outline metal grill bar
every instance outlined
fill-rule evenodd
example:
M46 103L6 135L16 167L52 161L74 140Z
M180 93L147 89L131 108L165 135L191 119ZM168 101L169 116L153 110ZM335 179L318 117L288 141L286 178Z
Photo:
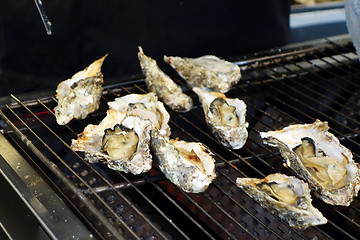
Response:
M343 214L338 211L336 211L339 215L345 218L349 221L352 221L348 218ZM314 99L308 96L302 92L301 93L301 94L311 99L311 100L315 100ZM269 76L275 80L276 80L276 77L275 77L270 74L267 75ZM284 94L284 92L280 92L280 90L276 89L272 86L271 87L271 88L276 90L283 94ZM288 81L284 82L281 82L281 84L285 84L285 82L288 86L289 85ZM344 232L347 236L353 238L352 236L345 232ZM290 86L291 89L294 89L294 88ZM283 67L283 65L280 65L280 67ZM298 92L299 92L296 88L295 90ZM301 101L298 101L296 98L297 102L299 102ZM343 124L341 123L337 122L340 124ZM274 71L277 73L279 72ZM292 81L294 81L293 78ZM289 86L286 87L289 88ZM291 98L293 97L291 96L290 96ZM320 105L322 104L320 103L319 103ZM352 130L350 129L349 129L350 131ZM356 222L355 225L357 225ZM314 110L313 107L312 109ZM311 108L310 106L309 108ZM318 110L317 112L319 112Z
M310 106L305 105L302 101L292 96L287 96L291 99L294 100L297 104L301 105L310 109L311 111L316 112L320 115L328 119L329 120L330 119L334 121L336 123L346 128L351 132L354 130L352 129L340 122L335 119L334 119L314 108ZM254 87L260 90L268 97L272 98L276 101L277 101L293 110L298 112L304 116L305 116L311 121L315 121L316 118L292 106L280 99L272 96L265 91L258 88L256 87L258 86L253 86ZM342 136L347 139L353 143L357 145L359 145L359 143L349 138L344 134L341 133L335 129L331 130L340 136ZM278 93L283 95L287 95L287 93L280 90L272 86L268 85L271 89ZM300 122L299 121L296 117L293 117L293 120L296 120L296 122ZM355 130L358 135L359 133ZM249 85L252 86L252 85L250 83Z
M253 215L242 206L235 200L221 189L215 182L214 184L217 188L219 191L223 192L223 194L227 196L231 199L233 203L237 205L244 211L248 214L252 216L252 218L256 220L262 225L265 227L267 227L265 224L260 221L257 217ZM242 177L247 177L247 175L230 162L222 157L221 155L216 154L217 158L222 160L225 164L230 166L234 169L239 173L240 173ZM236 183L232 180L227 177L223 172L217 170L216 172L224 177L230 182L234 185L236 186ZM200 140L195 138L186 131L183 129L178 125L176 126L181 129L184 133L193 138L193 141L198 141ZM244 229L243 226L230 216L229 216L240 228ZM281 238L277 233L272 230L273 229L268 228L268 230L278 237ZM209 195L205 193L204 193L209 200L210 198L214 205L216 205ZM246 163L251 166L246 160L242 162ZM225 211L224 214L228 216L228 215ZM194 124L194 128L197 128L196 124L195 126Z
M345 218L351 223L357 225L358 225L358 224L351 221L351 219L350 219L340 212L336 210L337 213L341 216ZM358 211L360 210L356 209L354 210Z
M123 174L119 172L118 173L127 183L129 185L137 191L142 197L146 199L148 203L150 203L167 221L176 229L177 229L180 234L187 239L189 239L189 237L178 227L172 222L172 220L167 217L160 209L137 188L136 184L135 184L127 179L124 174ZM122 195L119 191L116 190L117 188L114 186L105 178L99 173L99 176L108 184L107 188L115 190L122 199L124 199L146 222L158 232L161 237L166 238L159 229L148 220L145 215L141 213L141 211L137 209L134 205L132 205L130 201L128 201L126 197ZM74 153L80 158L81 158L84 163L88 164L84 159L75 152ZM88 187L87 189L92 192L97 192L92 189L92 188ZM63 143L70 151L70 146L63 142ZM56 136L62 141L63 140L59 137L54 133L52 133ZM96 172L98 171L94 169L92 169ZM40 118L39 121L41 122ZM73 129L72 132L74 132Z
M26 109L43 125L55 136L70 150L70 146L63 141L57 134L42 121L35 115L37 114L32 113L30 109L26 107L23 103L14 96L12 97L17 101ZM99 200L102 201L100 197L100 196L97 195L96 191L93 191L93 190L86 182L82 180L82 178L73 171L68 165L64 163L64 165L78 177L83 183L87 188L91 192L96 195ZM150 226L157 230L160 235L164 238L165 238L161 231L157 229L157 227L147 220L145 216L137 209L132 205L131 205L143 218L144 219L148 222ZM131 231L136 238L141 239L135 235L135 234L121 218L118 218L121 223L127 228ZM102 177L104 181L105 181L109 184L109 188L113 189L117 189L110 183L109 183L107 179ZM85 164L89 165L86 161L82 160ZM74 152L74 154L81 158L78 154ZM114 216L119 216L114 212L113 212ZM121 197L125 200L127 199L123 196ZM52 112L49 108L49 112L53 113ZM132 204L129 201L128 204ZM41 141L39 137L37 138ZM60 157L58 158L62 161ZM42 144L46 145L45 143ZM104 205L108 206L107 204ZM34 135L36 135L35 132ZM94 171L96 171L95 168ZM101 176L100 173L99 176ZM119 195L121 195L120 192Z
M185 192L185 197L195 205L212 221L232 238L235 239L237 238L225 228L217 221L210 215L199 205L187 194ZM241 228L251 236L255 239L257 239L254 235L245 228L239 224L229 215L228 215L226 211L225 211L211 200L211 198L209 198L212 203L226 215L230 218ZM146 93L146 91L142 88L136 84L135 83L135 87L141 91L142 93ZM171 123L175 125L185 133L187 134L187 132L178 125L172 121L170 120ZM127 92L130 93L132 92Z
M18 136L20 138L35 152L38 157L42 158L43 162L64 182L76 193L83 199L84 203L90 205L90 203L86 197L80 193L76 191L76 187L72 184L73 183L66 178L65 178L59 170L56 165L53 164L40 152L26 136L22 134L23 133L14 126L13 127L13 128ZM95 214L98 215L101 220L105 222L106 222L106 220L101 214L98 210L98 209L94 207L89 209ZM108 230L114 236L118 238L122 238L114 228L110 225ZM4 120L5 118L8 125L13 125L11 121L7 119L7 117L3 115L3 114L2 110L0 113ZM17 119L21 121L23 125L27 124L21 120L23 119L19 118ZM8 106L7 108L11 111L12 111ZM33 131L32 134L36 135ZM16 113L15 116L17 117Z
M91 216L89 221L101 236L106 239L128 237L136 239L147 238L166 239L172 237L182 239L192 239L195 232L208 239L228 238L235 239L241 238L310 239L314 237L331 239L340 238L355 239L360 232L359 205L358 199L349 207L332 207L316 199L312 202L329 220L328 224L301 230L292 229L284 221L264 210L236 186L235 177L264 177L271 173L278 172L295 175L292 170L284 167L280 154L274 153L260 142L258 132L277 129L293 123L307 123L321 117L328 121L332 132L336 134L342 143L351 147L356 161L358 161L360 145L357 140L360 133L359 127L360 123L356 118L360 115L359 84L355 81L360 75L357 58L353 48L349 49L349 40L339 43L329 40L323 44L281 51L274 51L248 59L237 61L238 65L242 66L243 80L226 95L230 97L243 99L247 105L247 116L249 137L245 146L239 150L231 150L221 145L208 131L201 106L198 102L190 113L175 113L170 111L173 134L185 140L200 141L208 145L215 155L217 178L205 193L191 194L180 191L163 176L156 164L150 172L137 176L111 171L104 165L87 163L81 154L72 151L68 143L70 139L76 137L88 123L99 123L105 114L107 103L117 97L130 93L147 93L143 79L137 79L117 84L105 86L100 109L83 120L73 122L61 128L54 124L54 114L51 109L57 103L55 97L24 102L13 96L15 103L7 105L1 110L0 115L9 127L8 134L14 134L20 139L19 146L23 141L57 177L48 177L63 182L59 187L74 205L91 212L82 214L84 218ZM48 135L57 142L68 155L61 154L47 139ZM167 209L172 209L179 214L179 219ZM183 81L175 76L176 83L183 85ZM102 222L99 226L93 222L95 218ZM186 92L196 100L196 96L191 91Z
M145 90L137 85L135 85L136 88L140 90L144 93L147 92ZM225 214L227 213L222 210ZM128 93L131 93L129 90ZM182 130L185 132L187 131ZM240 225L239 225L240 227L242 226ZM180 128L179 125L178 127ZM233 183L234 183L234 182L233 181Z
M118 172L118 174L122 176L128 183L128 184L132 185L139 194L155 207L157 208L158 211L161 212L161 210L147 198L146 197L145 195L141 193L141 191L134 186L122 173ZM214 222L221 228L231 237L234 239L236 239L234 235L232 234L225 228L213 218L209 215L208 215L206 211L200 207L200 208L203 212L204 213ZM145 91L136 84L135 83L135 87L136 87L144 93L146 93ZM192 203L196 204L186 193L185 195ZM172 223L172 222L169 218L168 221ZM179 232L181 230L177 228ZM249 231L249 235L253 235L250 233ZM131 93L129 90L128 93ZM164 217L166 217L165 214Z
M271 229L267 227L265 223L261 222L257 217L252 214L243 207L236 201L231 197L229 196L229 197L233 202L233 203L237 205L254 219L258 221L258 223L262 225L279 238L283 238L276 233ZM237 171L237 172L241 174L241 177L248 177L247 175L234 165L232 164L220 155L216 154L217 158L222 160L223 161L228 165ZM253 168L257 170L257 168L253 167L249 162L245 161L244 161L242 157L234 152L235 151L230 151L229 149L222 147L223 148L231 152L236 156L238 156L242 161L244 163ZM198 141L200 140L196 138L187 131L186 131L180 126L176 124L177 128L181 129L184 133L185 134L192 138L193 138L194 141ZM220 174L224 177L231 183L235 186L236 186L236 181L232 180L222 172L218 171L216 172ZM214 183L215 186L226 195L228 196L228 195L221 190L221 188ZM198 126L197 126L191 122L189 122L194 128L198 128ZM258 158L256 159L261 159L253 153L252 152L252 156ZM263 177L267 176L261 172L258 173ZM269 166L266 162L262 160L264 164ZM300 236L302 235L298 232L294 231ZM204 120L198 119L196 120L200 121ZM279 221L283 221L279 218L278 219ZM301 237L305 239L304 235ZM250 151L249 149L246 150ZM274 167L273 170L275 171ZM185 120L188 121L188 119Z

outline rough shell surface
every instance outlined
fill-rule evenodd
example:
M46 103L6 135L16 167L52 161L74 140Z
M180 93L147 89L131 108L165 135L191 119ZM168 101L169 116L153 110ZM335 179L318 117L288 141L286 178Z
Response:
M294 177L289 177L282 174L272 174L263 179L251 178L237 178L236 182L238 187L242 189L262 206L273 214L278 216L289 224L291 227L304 229L310 226L318 225L327 223L327 219L323 216L319 210L313 207L311 203L312 201L309 189L307 184L301 180ZM261 184L274 184L274 183L283 188L285 188L296 194L298 198L295 204L290 204L275 198L261 189Z
M247 139L248 135L247 129L248 125L246 121L246 105L243 101L236 98L234 99L228 98L223 94L219 92L209 92L196 87L194 87L193 90L199 97L200 101L202 104L205 116L206 121L209 127L214 135L224 146L229 147L235 149L240 149L245 143ZM226 100L227 104L231 106L235 107L235 112L239 120L237 126L233 127L229 126L219 123L218 119L219 117L210 110L210 106L213 101L218 98Z
M60 125L65 125L73 119L84 119L88 114L93 112L98 109L102 93L103 76L101 72L101 67L106 56L104 56L90 65L82 71L79 72L73 75L72 78L64 81L59 84L56 91L56 96L58 100L58 105L54 109L57 123Z
M214 160L210 151L203 144L195 142L189 142L174 140L169 140L160 135L157 131L152 131L151 147L152 151L158 160L160 169L171 182L186 192L197 193L205 191L211 183L216 177Z
M315 195L328 204L348 206L357 195L360 187L360 175L359 164L354 162L351 151L342 145L336 137L328 131L329 128L327 122L321 122L320 120L316 120L313 124L297 124L286 127L281 130L277 131L261 132L260 135L264 143L270 146L278 148L282 156L286 161L287 165L291 167L301 178L308 182ZM337 159L339 164L342 164L346 170L347 178L347 182L345 186L337 189L326 189L315 179L302 162L299 155L293 150L301 144L303 138L309 138L313 140L316 148L322 151L327 156Z
M190 58L170 57L164 56L164 60L174 68L179 74L182 77L187 81L190 86L195 87L211 89L217 91L224 93L230 90L232 86L238 83L241 77L241 72L239 66L230 62L222 60L215 56L210 55L206 55L198 58Z
M161 135L168 137L170 134L170 128L168 124L170 117L162 102L158 101L156 95L152 92L145 94L129 94L122 97L117 98L113 101L108 103L109 107L120 112L127 112L128 115L133 115L141 117L141 118L150 120L153 124L159 130Z
M150 146L151 130L153 126L149 120L145 120L137 116L130 116L125 112L119 112L113 109L109 109L107 112L107 116L101 121L99 125L88 125L83 132L79 134L77 139L72 140L71 149L75 151L80 151L85 152L85 159L92 163L100 161L107 163L109 168L119 171L130 172L134 174L139 174L150 170L152 166L152 157L150 153ZM136 151L131 157L130 159L120 158L114 158L110 156L102 149L103 144L102 140L107 129L112 129L117 125L123 126L129 129L133 129L137 135L138 139L139 139L137 144Z
M145 55L140 46L138 56L143 74L145 75L145 82L149 91L153 92L157 95L159 99L172 109L176 111L182 112L186 112L192 109L193 105L193 101L188 95L184 94L180 86L179 86L166 74L159 68L155 60Z

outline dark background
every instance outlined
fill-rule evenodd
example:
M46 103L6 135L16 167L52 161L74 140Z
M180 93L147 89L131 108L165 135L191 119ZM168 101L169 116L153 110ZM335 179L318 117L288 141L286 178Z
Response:
M124 79L124 78L141 72L137 56L137 46L142 46L145 54L157 60L161 68L166 67L162 59L164 55L175 55L183 57L196 57L207 54L212 54L225 58L285 44L290 40L289 22L290 0L256 0L197 1L185 0L181 1L149 0L145 1L134 0L110 1L81 0L43 1L43 5L52 25L52 35L47 35L33 0L2 0L0 15L0 96L40 90L55 89L59 82L68 78L108 52L109 54L102 68L105 82Z

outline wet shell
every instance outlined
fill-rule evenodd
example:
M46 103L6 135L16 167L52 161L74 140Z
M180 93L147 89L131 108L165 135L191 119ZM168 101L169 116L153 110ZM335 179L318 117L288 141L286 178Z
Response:
M248 135L247 128L248 124L245 119L246 111L246 105L243 101L236 98L235 99L227 98L224 94L217 92L210 92L194 87L193 91L198 95L203 107L204 112L206 121L209 127L214 135L224 146L235 149L240 149L245 143L247 139Z
M239 66L230 62L222 60L215 56L210 55L206 55L198 58L190 58L170 57L164 56L164 60L174 68L179 74L182 77L188 82L190 86L194 87L205 88L217 91L224 93L230 90L231 87L237 83L238 83L241 77L241 72Z
M266 145L277 147L288 165L302 178L308 182L315 195L328 204L348 206L357 195L360 188L360 171L359 164L354 162L352 154L350 150L340 144L338 139L328 131L329 128L327 122L323 122L317 120L312 124L300 124L292 125L278 131L261 132L260 135Z
M176 140L169 140L160 135L157 131L152 131L151 147L152 151L158 160L160 169L171 182L186 192L197 193L204 192L216 177L214 160L211 153L207 147L200 143L196 142L188 142Z
M323 216L319 210L313 207L311 203L312 201L308 184L299 179L281 174L272 174L263 179L251 178L237 178L236 182L238 187L242 189L251 197L258 202L261 206L269 211L273 214L278 216L289 224L291 227L304 229L308 227L327 223L327 219Z
M145 75L145 82L149 91L153 92L157 95L159 99L172 109L179 112L186 112L192 109L193 105L192 99L187 95L183 93L181 87L177 85L174 81L159 68L156 61L145 55L141 47L139 47L139 51L138 56L143 74Z
M126 112L119 112L113 109L109 109L107 112L107 116L101 121L99 125L88 125L81 134L79 134L77 139L72 140L71 149L75 151L81 151L85 152L85 159L92 163L101 161L107 164L109 168L127 173L140 174L150 170L152 166L152 157L150 153L150 133L153 126L149 120L145 120L137 116L128 116ZM125 137L119 138L123 140L116 139L116 135L125 136L127 132L132 132L136 137L131 139L137 141L130 144L132 149L129 148L129 144L126 142L122 142ZM115 137L114 141L110 141ZM128 153L133 150L130 154Z
M57 92L56 96L58 100L58 105L54 108L56 120L59 125L65 125L73 119L84 119L88 114L93 112L98 109L102 92L103 76L101 72L101 67L106 56L106 55L93 63L83 70L73 75L72 78L64 81L59 84L56 91Z

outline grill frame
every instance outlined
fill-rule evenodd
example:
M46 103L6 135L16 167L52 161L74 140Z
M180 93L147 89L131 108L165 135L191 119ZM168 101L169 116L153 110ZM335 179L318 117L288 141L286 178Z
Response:
M360 126L356 118L360 105L355 103L355 109L348 105L349 99L336 92L340 90L348 95L360 86L351 80L360 76L357 58L348 36L342 36L309 43L303 43L280 49L275 49L230 60L241 66L243 74L242 81L228 93L227 97L237 97L244 100L248 106L247 118L249 122L249 140L243 149L234 151L221 146L208 131L199 102L195 100L195 108L189 113L176 113L169 110L171 117L172 138L180 135L182 139L205 142L215 154L217 174L217 178L207 191L201 194L187 194L180 191L165 179L155 164L154 170L136 177L129 174L108 172L105 165L87 163L81 154L72 152L68 156L46 142L43 130L50 134L69 151L69 139L74 138L89 123L97 124L103 117L107 108L106 103L120 94L134 93L147 93L143 79L132 79L128 81L105 86L100 110L90 115L87 119L73 122L63 127L53 125L54 117L51 110L57 100L51 96L39 99L22 100L18 97L12 96L13 103L5 105L0 112L0 116L4 122L4 135L13 143L19 143L18 150L29 155L36 168L42 172L52 172L48 178L73 208L79 208L78 213L98 238L114 239L129 238L135 239L150 238L165 239L169 238L190 239L193 233L210 239L223 238L240 238L307 239L316 237L332 239L339 236L354 240L360 231L360 222L359 217L352 219L346 215L354 215L359 213L355 206L359 205L358 197L349 208L331 207L315 199L314 204L323 214L331 217L328 224L301 230L291 228L277 217L272 215L235 186L235 177L264 177L270 173L279 172L295 175L291 170L284 167L282 158L277 152L262 145L257 132L286 126L290 123L309 123L315 121L312 111L329 122L330 130L343 142L352 147L360 148L357 140L360 130L339 122L345 118L351 126ZM183 224L161 206L162 201L182 215L179 219L190 220L190 225ZM195 96L184 85L183 81L171 73L176 81L196 100ZM325 95L320 92L323 82L330 83ZM359 162L360 150L354 153L355 162ZM144 213L141 202L149 208L149 213ZM286 95L283 89L291 90L294 95ZM160 196L155 196L146 189L150 188ZM341 80L346 86L333 81L334 78ZM306 101L319 103L315 105L305 105ZM123 203L114 207L110 201ZM187 230L188 226L194 226L194 232ZM140 197L142 201L134 200L134 196ZM301 86L299 80L308 83ZM113 182L113 179L123 179L119 182ZM64 138L62 131L68 132ZM308 92L299 90L299 86ZM32 109L43 109L36 112ZM335 218L343 219L343 223ZM300 95L305 99L299 100ZM337 102L333 98L342 100ZM100 222L100 226L93 226ZM95 178L96 184L91 181ZM116 196L115 200L110 196ZM155 200L161 199L160 203Z

